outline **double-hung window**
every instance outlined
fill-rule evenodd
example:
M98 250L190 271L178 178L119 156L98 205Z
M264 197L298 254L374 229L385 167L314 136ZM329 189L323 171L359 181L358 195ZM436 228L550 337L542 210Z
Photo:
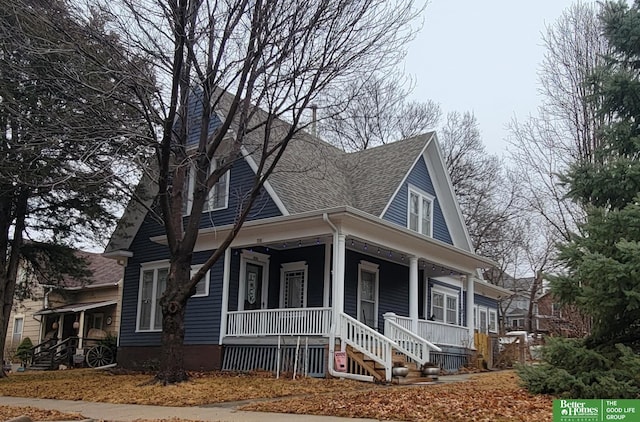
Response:
M409 229L427 236L432 236L433 197L430 195L413 187L409 187L408 226Z
M162 328L162 312L160 300L165 290L169 267L168 261L161 263L151 263L142 266L139 293L137 331L160 331Z
M303 261L295 262L282 264L281 275L281 302L280 306L284 308L301 308L306 307L307 279L308 265Z
M210 275L210 271L207 272L200 281L196 284L195 289L195 294L191 297L203 297L209 295ZM191 271L191 277L193 277L197 271L201 268L201 264L196 266L192 266Z
M228 208L229 186L229 170L222 175L220 177L216 184L212 187L204 204L203 208L203 212L215 211L216 210ZM186 215L190 214L193 202L195 186L195 167L191 166L187 174L185 182L185 188L187 193L183 206L183 214ZM217 160L214 160L210 168L210 172L212 172L218 167L219 163Z
M17 347L20 343L22 339L22 335L24 324L24 317L20 316L20 317L16 316L15 318L14 316L14 323L12 337L12 345L13 347Z
M435 321L458 325L458 296L452 292L451 293L433 289L431 297L431 318Z

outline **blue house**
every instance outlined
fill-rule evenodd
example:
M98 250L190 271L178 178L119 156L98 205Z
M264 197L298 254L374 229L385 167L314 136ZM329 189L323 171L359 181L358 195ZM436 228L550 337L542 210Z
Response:
M359 152L346 153L303 131L291 143L254 205L250 216L231 245L198 286L186 309L185 360L188 369L201 369L293 371L315 376L333 375L365 380L391 380L393 364L401 357L418 365L430 362L452 371L466 364L474 343L474 333L497 331L497 298L511 293L481 280L480 269L492 267L492 262L475 254L449 179L435 132ZM152 364L159 354L162 318L159 303L167 273L169 256L163 227L154 215L152 201L144 206L132 201L104 254L125 261L118 357L120 366L141 367ZM242 157L215 187L202 220L192 264L195 271L218 246L231 228L244 192L250 187L257 168L255 157L245 148ZM346 355L347 366L340 360Z

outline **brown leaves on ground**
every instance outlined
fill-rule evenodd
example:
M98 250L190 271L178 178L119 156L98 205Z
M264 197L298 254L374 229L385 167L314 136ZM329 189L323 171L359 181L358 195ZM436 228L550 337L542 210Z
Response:
M8 378L0 380L0 394L10 396L92 401L97 402L140 404L171 406L192 406L233 401L264 399L244 406L241 410L370 418L384 420L429 421L551 421L552 398L547 396L532 396L518 385L518 376L512 371L506 371L473 375L471 381L418 386L383 386L336 379L277 379L267 376L208 373L194 374L191 381L172 386L145 385L153 376L136 374L114 375L105 372L89 370L66 371L13 374ZM20 408L13 413L5 413L7 406L0 406L0 421L25 414L36 420L80 419L77 415L60 417L50 410L51 416L46 413L30 413Z
M296 380L271 377L220 373L205 373L195 374L190 381L175 385L163 386L159 384L144 385L149 383L153 376L139 374L113 375L107 372L91 370L71 370L67 371L12 373L8 378L0 379L0 394L7 396L89 401L111 403L171 406L194 406L215 403L267 398L272 398L370 388L370 385L354 381L346 382L334 379L297 378Z
M473 376L470 381L444 384L417 386L392 386L365 392L344 392L328 395L317 394L309 397L256 403L241 407L242 410L368 418L384 420L429 421L551 421L552 415L552 398L547 396L532 396L518 385L518 378L512 370Z
M41 421L80 420L86 419L84 417L76 413L65 413L55 410L40 409L32 407L4 406L0 406L0 420L4 421L22 416L27 416L33 420Z

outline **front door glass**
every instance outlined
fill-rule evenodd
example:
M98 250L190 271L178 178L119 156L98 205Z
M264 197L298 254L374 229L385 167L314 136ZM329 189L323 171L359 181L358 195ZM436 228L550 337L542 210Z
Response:
M246 263L245 297L244 309L247 310L261 309L262 305L262 288L263 268L261 265L257 265L250 263Z

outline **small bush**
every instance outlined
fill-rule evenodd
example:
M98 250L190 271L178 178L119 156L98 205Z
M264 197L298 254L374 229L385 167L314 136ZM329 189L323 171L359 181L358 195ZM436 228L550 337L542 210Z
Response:
M536 366L522 366L517 370L525 388L535 394L548 394L565 398L602 398L635 399L640 397L640 357L629 348L620 344L611 349L600 350L588 349L581 340L556 338L549 340L543 351L543 363Z
M20 359L23 365L27 363L31 356L31 350L33 346L32 342L29 337L25 337L21 342L16 350L15 355L18 359Z

